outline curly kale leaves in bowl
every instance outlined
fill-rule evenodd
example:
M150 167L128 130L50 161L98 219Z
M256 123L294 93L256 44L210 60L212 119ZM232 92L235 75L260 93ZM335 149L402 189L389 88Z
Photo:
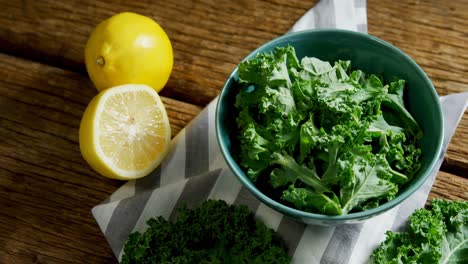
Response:
M405 80L396 80L385 85L382 79L375 75L368 75L359 70L352 70L350 61L338 61L333 64L316 58L306 57L299 61L292 46L277 48L272 52L259 54L253 59L242 62L238 69L238 78L239 91L236 97L238 136L240 145L239 160L247 175L257 186L275 199L301 210L329 215L340 215L369 209L393 199L404 184L411 180L420 167L421 151L417 142L423 137L420 127L405 107L403 98L405 86Z

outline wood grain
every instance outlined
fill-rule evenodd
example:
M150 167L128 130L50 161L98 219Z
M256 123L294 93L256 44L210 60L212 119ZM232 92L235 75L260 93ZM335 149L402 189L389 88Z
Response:
M0 54L1 97L2 103L0 107L3 118L17 122L32 122L39 127L47 127L53 130L52 135L57 135L68 141L77 142L76 129L79 125L83 111L93 96L98 93L87 77L80 74L20 59L6 55ZM176 135L200 111L201 107L168 98L162 97L171 123L172 135ZM31 114L37 115L37 119L32 118Z
M134 11L151 17L160 23L167 32L174 45L175 55L175 63L174 72L164 93L172 97L201 105L207 104L218 92L228 74L243 57L256 47L269 40L286 32L294 22L312 6L315 1L233 1L225 0L214 3L208 0L192 1L160 1L156 4L146 1L129 1L110 4L106 1L71 1L57 2L53 0L4 1L3 7L0 11L0 51L79 71L84 73L83 50L87 38L94 27L105 18L122 11ZM369 0L368 7L369 33L394 44L415 59L429 75L441 95L468 90L467 83L463 75L468 71L467 55L465 49L468 38L468 6L466 1L452 1L442 5L437 0L419 1L383 1Z
M407 1L375 0L368 0L368 27L369 33L387 41L401 49L416 61L430 77L440 96L458 92L468 92L468 54L466 50L468 46L468 1L446 1L428 0L424 1L414 0ZM468 113L465 114L453 137L446 155L444 166L462 176L468 177Z
M468 80L466 76L468 69L468 54L466 50L468 43L468 1L446 1L428 0L424 1L416 0L403 1L379 0L368 0L368 29L369 33L387 41L401 49L416 61L423 69L431 79L440 95L468 91Z
M205 105L217 95L226 78L240 60L257 46L287 31L291 25L313 5L313 1L237 1L223 0L214 2L210 0L188 1L119 1L111 4L107 1L97 1L91 0L79 1L75 0L69 1L41 0L9 1L3 0L0 12L0 51L58 66L84 72L83 51L87 38L95 26L101 21L117 13L125 11L133 11L153 18L165 29L173 44L175 59L174 69L168 84L162 94L169 97L201 105Z
M466 111L459 124L454 134L451 142L449 145L448 150L446 154L444 163L452 171L458 175L468 178L468 111Z
M103 178L90 169L81 157L76 136L80 117L86 104L95 93L94 89L86 78L76 73L0 54L0 125L0 196L3 200L0 204L0 236L0 263L116 263L108 246L89 210L114 191L122 183ZM430 197L443 197L453 199L467 199L467 179L440 172ZM166 98L165 103L171 116L179 116L178 122L188 121L199 111L198 107L191 106Z
M152 17L161 24L168 34L173 44L175 59L174 71L162 94L168 97L204 106L216 96L230 72L243 57L256 47L269 40L286 32L294 22L317 1L232 1L226 0L214 2L208 0L188 1L161 1L154 3L147 1L128 1L109 4L107 1L68 1L40 0L10 1L0 0L3 4L0 13L0 51L76 71L86 75L83 62L83 51L87 37L97 23L113 14L124 11L133 11ZM369 33L392 43L410 55L426 72L432 80L440 95L468 91L468 82L465 75L468 71L468 55L465 50L468 40L468 5L466 1L452 1L442 5L438 0L418 1L381 1L369 0L368 5L368 15ZM457 167L457 171L468 169L468 154L466 142L467 126L462 123L452 141L444 165ZM179 122L174 122L175 131L180 130ZM462 122L468 119L466 114Z
M89 210L120 186L121 182L103 178L89 168L81 156L77 138L80 119L86 105L96 92L86 75L83 62L83 48L91 30L103 19L120 12L131 11L152 17L161 24L171 39L175 53L174 71L162 95L170 120L173 135L177 134L201 109L217 95L225 79L239 61L252 50L263 43L282 34L317 1L301 0L265 0L261 1L237 0L130 1L78 0L61 1L49 0L30 0L16 1L0 0L0 117L0 249L0 263L115 263L114 257ZM465 75L468 71L468 55L466 51L468 40L468 1L409 0L404 1L368 0L369 33L392 43L410 55L428 74L440 95L468 91L468 82ZM468 200L468 115L465 114L450 144L444 164L456 173L440 172L429 197Z
M439 172L432 189L428 200L435 198L440 198L452 200L461 200L468 201L468 178L460 177L449 173L443 172ZM452 191L446 191L450 189Z
M96 93L95 87L83 75L2 54L0 54L0 232L0 263L111 263L115 261L109 248L90 212L91 208L103 200L123 183L107 179L99 175L88 166L81 156L78 144L78 131L80 119L87 104ZM200 107L167 98L163 98L170 120L173 135L177 134L200 111Z

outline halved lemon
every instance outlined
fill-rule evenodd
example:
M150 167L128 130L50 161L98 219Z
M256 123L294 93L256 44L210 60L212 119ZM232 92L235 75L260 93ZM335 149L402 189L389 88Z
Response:
M80 124L79 137L80 149L83 156L93 169L104 176L115 179L129 180L146 176L158 166L166 155L169 147L171 136L170 125L165 108L157 92L147 85L128 84L104 90L97 95L90 103L86 109Z

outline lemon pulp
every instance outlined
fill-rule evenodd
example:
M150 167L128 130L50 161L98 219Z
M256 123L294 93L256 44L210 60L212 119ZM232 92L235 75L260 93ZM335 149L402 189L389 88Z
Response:
M170 127L166 111L161 100L156 92L151 87L144 85L123 85L104 90L93 99L85 111L80 127L80 148L86 161L97 171L107 177L119 179L133 179L142 177L148 174L158 166L167 153L170 141Z

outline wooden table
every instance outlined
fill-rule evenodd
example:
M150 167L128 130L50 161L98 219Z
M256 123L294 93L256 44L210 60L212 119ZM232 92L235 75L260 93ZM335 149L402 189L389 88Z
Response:
M282 34L315 3L310 0L272 0L256 1L246 0L152 1L142 0L134 1L72 0L66 1L44 0L0 1L0 249L0 263L116 263L112 253L89 211L118 188L123 183L101 177L88 166L81 156L78 145L78 129L80 119L87 104L97 92L87 77L83 60L84 45L91 30L102 20L118 12L131 11L152 17L161 24L171 39L175 54L175 66L169 82L161 93L171 121L173 135L177 134L198 112L218 94L224 81L238 62L254 48L269 40ZM468 1L409 0L405 1L368 0L369 33L396 45L417 61L431 78L440 96L468 90ZM465 113L448 149L445 159L430 196L468 200L468 114Z

